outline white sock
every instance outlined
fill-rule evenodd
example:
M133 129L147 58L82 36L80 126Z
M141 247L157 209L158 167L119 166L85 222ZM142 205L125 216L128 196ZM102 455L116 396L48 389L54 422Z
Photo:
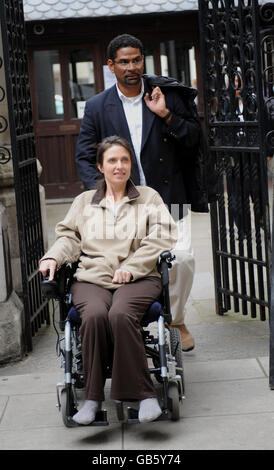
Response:
M96 413L99 407L100 402L92 400L85 400L84 404L83 405L79 411L73 416L73 420L79 424L81 424L85 425L89 424L95 420Z
M140 401L139 408L138 418L140 422L148 422L153 421L159 417L161 415L162 411L156 398L148 398Z

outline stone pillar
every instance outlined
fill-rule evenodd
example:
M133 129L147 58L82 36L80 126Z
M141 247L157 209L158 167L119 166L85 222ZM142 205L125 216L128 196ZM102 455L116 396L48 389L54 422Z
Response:
M9 242L10 250L10 260L12 275L12 279L13 287L16 292L20 297L22 294L22 283L21 274L20 257L18 237L15 194L13 187L8 186L3 188L4 181L0 172L0 202L5 209L5 217L7 221L7 230Z
M0 364L21 359L25 348L23 335L24 329L24 311L21 299L22 293L21 265L18 235L15 193L14 188L13 169L10 144L8 140L9 136L7 132L0 133ZM45 194L44 187L39 184L39 189L43 229L44 245L46 251L48 244L46 213ZM38 174L41 175L42 167L37 159L38 170ZM0 115L3 115L3 113L0 102Z
M5 157L11 151L9 144L5 139L4 135L0 133L0 364L10 361L20 359L24 352L24 341L23 337L24 327L24 312L23 305L20 299L22 291L21 266L17 224L16 203L14 187L12 159L3 163ZM48 244L48 240L46 216L45 191L43 186L39 185L39 189L43 229L44 245L46 251ZM42 170L41 165L37 159L38 173L40 176ZM7 148L8 152L2 150ZM1 113L1 104L0 106L0 115Z
M6 86L4 66L2 60L0 70L0 166L0 363L3 363L21 358L24 350L23 336L24 326L24 314L23 305L19 297L22 292L21 274L16 211L15 195L13 187L13 169L11 153L8 112L8 108L6 96Z
M21 358L24 350L23 335L24 327L23 304L13 289L12 280L11 257L10 240L8 227L7 214L8 211L1 202L0 205L0 363L3 363Z

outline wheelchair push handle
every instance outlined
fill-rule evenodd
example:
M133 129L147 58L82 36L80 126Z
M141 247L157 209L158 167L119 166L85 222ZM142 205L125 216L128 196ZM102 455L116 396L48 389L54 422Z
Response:
M169 288L168 290L169 280L169 274L168 270L172 267L172 263L175 259L175 255L173 255L168 251L164 251L160 256L158 262L158 270L161 275L162 285L163 289L162 293L164 301L164 318L167 323L171 325L172 317L170 307Z
M166 262L168 266L168 268L170 268L172 267L172 263L175 259L175 255L172 255L170 251L166 251L162 253L161 252L159 263Z
M172 263L175 259L175 255L173 255L168 251L164 251L160 256L158 262L158 270L161 275L163 287L167 286L169 283L169 275L168 270L172 267Z

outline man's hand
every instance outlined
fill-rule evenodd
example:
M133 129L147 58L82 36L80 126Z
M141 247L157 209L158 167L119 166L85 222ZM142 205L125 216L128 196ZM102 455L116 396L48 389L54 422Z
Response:
M169 111L166 105L165 95L164 95L159 87L155 87L152 92L151 96L151 100L148 93L145 94L144 99L146 105L150 110L151 111L157 115L162 118L166 116L167 115Z
M45 278L46 275L49 270L49 280L53 280L56 269L57 263L55 259L44 259L46 260L42 260L39 267L39 270Z
M130 272L122 269L117 269L114 274L114 276L112 280L112 283L120 283L118 284L129 283L131 280L132 276Z

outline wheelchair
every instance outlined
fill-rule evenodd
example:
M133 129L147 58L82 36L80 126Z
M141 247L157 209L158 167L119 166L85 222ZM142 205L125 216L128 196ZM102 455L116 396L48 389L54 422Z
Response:
M169 252L163 252L159 258L157 266L161 277L163 289L160 300L153 303L143 317L141 323L141 329L146 355L151 364L149 370L161 387L160 405L163 412L155 421L171 419L175 421L180 419L180 409L184 396L184 377L182 349L179 329L169 327L172 320L170 311L169 288L169 277L168 272L175 257ZM61 265L55 274L54 280L50 281L46 278L41 282L42 295L46 298L59 301L59 325L60 335L53 318L54 327L57 333L57 349L61 358L61 365L64 369L64 383L57 383L57 405L62 414L63 423L67 427L83 426L76 423L71 417L78 411L79 399L84 390L84 376L82 368L81 338L79 331L81 323L81 318L72 302L70 291L71 285L75 281L74 276L77 267L77 263ZM123 401L116 400L115 403L118 420L123 423L139 423L137 410L128 405L126 414ZM87 426L105 426L109 424L107 417L107 410L101 409L97 411L95 420ZM153 334L146 328L153 323L157 322L156 333ZM111 378L111 365L108 371L107 378Z

